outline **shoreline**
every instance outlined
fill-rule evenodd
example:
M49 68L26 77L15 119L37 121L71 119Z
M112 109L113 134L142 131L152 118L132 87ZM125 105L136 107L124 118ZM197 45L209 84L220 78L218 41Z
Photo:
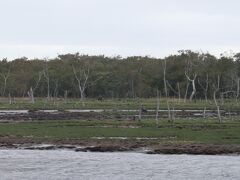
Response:
M4 137L0 137L0 149L10 149L33 150L56 150L65 149L72 150L78 152L140 152L148 154L178 154L201 155L229 155L233 154L236 155L240 155L240 145L234 144L226 144L222 145L218 144L201 144L186 142L168 142L160 143L153 140L142 140L112 139L41 139L35 139L28 137L10 137L6 136Z
M103 120L107 119L112 120L129 120L134 121L139 118L139 110L133 109L120 109L116 110L108 108L106 109L66 109L62 110L54 109L40 109L36 110L22 109L12 109L0 110L0 121L3 122L13 122L11 121L20 122L42 121L51 120ZM174 110L175 118L192 118L196 119L205 118L217 118L217 114L216 110L211 109L207 109L204 111L200 109L187 109L179 108ZM232 117L240 117L240 111L238 110L227 111L223 109L220 110L222 117L229 117L229 115ZM148 109L148 110L140 116L143 119L155 118L156 114L155 115L156 110L152 109ZM157 110L159 111L159 118L168 119L168 112L165 108L161 110Z

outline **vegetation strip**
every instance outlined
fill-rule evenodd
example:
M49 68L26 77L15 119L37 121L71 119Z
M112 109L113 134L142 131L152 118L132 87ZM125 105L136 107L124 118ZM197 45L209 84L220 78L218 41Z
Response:
M81 121L56 121L20 122L0 123L0 143L3 148L18 148L25 147L29 149L34 145L39 144L53 144L52 148L48 147L48 149L55 149L68 145L74 146L76 151L137 151L146 149L148 153L168 153L179 154L183 153L192 154L225 154L240 153L240 122L237 120L233 121L229 119L225 119L221 124L217 123L215 119L189 121L179 119L174 122L170 122L161 119L157 128L154 120L130 121L103 120ZM47 148L42 147L42 149L47 149ZM82 147L77 149L78 146Z

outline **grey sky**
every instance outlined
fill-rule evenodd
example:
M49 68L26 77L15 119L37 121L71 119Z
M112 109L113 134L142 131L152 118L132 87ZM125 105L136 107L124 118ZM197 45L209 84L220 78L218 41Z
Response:
M5 57L13 58L22 56L33 57L54 57L58 54L70 52L76 52L92 54L104 54L109 56L118 55L128 56L129 55L147 55L161 57L174 53L181 49L188 49L208 51L216 55L222 52L232 50L236 52L240 51L240 1L238 0L129 0L0 0L0 20L1 24L0 33L0 58Z

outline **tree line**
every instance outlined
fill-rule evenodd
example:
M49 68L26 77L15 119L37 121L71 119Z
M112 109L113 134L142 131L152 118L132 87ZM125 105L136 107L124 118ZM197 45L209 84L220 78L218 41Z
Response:
M222 55L218 58L208 53L202 53L189 50L183 50L175 54L161 59L145 56L135 56L124 58L119 56L114 57L82 55L78 53L72 54L64 54L52 59L28 59L24 57L9 61L3 58L0 62L0 93L1 97L28 97L34 102L34 97L45 97L48 99L59 97L66 98L66 97L79 98L142 98L157 97L157 92L162 96L179 98L187 100L203 99L207 101L210 99L233 98L238 100L240 88L240 52L230 56Z

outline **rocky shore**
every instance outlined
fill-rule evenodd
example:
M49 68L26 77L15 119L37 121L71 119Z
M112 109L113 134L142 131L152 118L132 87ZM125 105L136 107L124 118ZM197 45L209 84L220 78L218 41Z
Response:
M183 142L184 143L175 143L171 142L167 143L160 143L153 140L144 140L124 139L120 140L112 139L59 139L52 140L46 139L34 139L30 137L13 137L5 136L0 138L0 149L16 149L39 150L48 150L67 149L75 151L88 152L117 152L130 151L141 152L149 154L183 154L206 155L210 155L233 154L240 154L240 145L228 145L206 144L199 144Z

